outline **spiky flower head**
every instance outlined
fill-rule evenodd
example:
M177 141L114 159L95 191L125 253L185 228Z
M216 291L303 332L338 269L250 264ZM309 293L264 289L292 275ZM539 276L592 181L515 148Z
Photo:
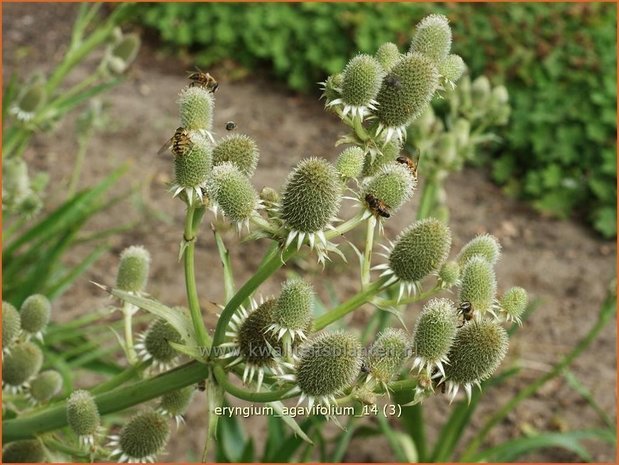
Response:
M239 229L244 225L249 225L249 220L252 215L260 204L258 195L247 176L240 171L238 167L230 162L226 162L213 168L212 173L207 183L206 189L209 196L215 203L218 210L220 207L224 214L228 219L237 224Z
M446 373L448 393L453 400L460 386L464 388L470 400L472 386L488 378L494 373L506 355L509 341L506 331L496 322L484 319L471 322L458 329L452 346L448 356L450 362L446 367Z
M452 32L447 17L440 14L431 14L422 19L417 26L411 44L410 51L420 53L434 61L437 65L443 62L447 57L451 49L452 37Z
M191 386L168 392L161 397L158 410L161 413L168 416L174 417L177 423L177 427L181 422L184 422L183 416L186 412L192 400L194 392L194 388Z
M3 301L2 304L2 341L3 351L8 349L11 344L17 339L21 331L21 327L20 316L14 306L7 302Z
M409 293L419 291L420 281L427 276L439 270L447 258L451 244L451 233L448 227L442 222L434 218L428 218L416 222L400 233L388 256L388 264L380 265L375 269L384 269L383 276L392 276L388 283L401 280L399 297L400 299L406 286Z
M2 456L2 463L42 463L46 461L46 452L40 440L36 439L29 440L23 440L11 442L3 449Z
M35 335L41 339L44 330L50 321L51 311L51 304L48 298L40 294L28 296L22 304L20 311L21 326L24 331L31 335Z
M512 321L521 324L521 318L526 308L528 300L528 296L526 290L520 287L513 287L504 293L499 302L500 308L502 312L505 312L505 316L508 321Z
M38 403L44 403L49 401L59 393L63 385L63 379L59 372L52 370L47 370L38 374L30 383L29 395L33 402Z
M85 390L76 390L71 395L67 401L66 408L67 422L72 431L79 437L80 444L90 446L94 444L95 438L101 426L101 420L97 405L92 394Z
M374 152L368 152L365 158L362 176L371 176L377 173L380 169L382 167L395 161L399 155L402 149L401 142L397 140L390 140L382 147Z
M401 55L397 45L390 42L388 42L381 45L377 51L375 55L376 58L386 72L389 72L398 61L400 59Z
M385 386L399 374L405 361L410 354L410 345L407 333L400 329L389 328L382 332L377 338L368 351L365 362L369 371L368 380L375 379L384 386Z
M150 263L150 254L143 246L131 246L123 250L120 256L120 261L117 274L116 283L116 287L121 290L138 294L144 291L148 282Z
M438 279L440 283L441 287L445 288L450 287L459 283L460 271L460 267L457 261L446 261L443 265L439 271L438 275Z
M330 108L329 103L339 98L341 93L341 90L343 82L343 73L340 73L329 76L322 84L323 93L321 97L326 97L327 108Z
M43 355L40 348L36 345L27 341L15 345L11 347L10 353L4 355L2 366L2 378L3 386L12 392L19 392L26 387L28 382L38 373L43 363Z
M345 115L351 112L353 116L358 116L363 117L366 113L368 108L373 109L375 104L375 100L381 85L382 80L384 76L384 71L380 63L374 57L364 54L360 54L351 59L344 69L341 90L341 99L334 99L331 104L344 103L343 112Z
M481 75L474 80L471 85L471 98L473 107L478 108L485 108L487 105L491 96L492 88L491 84L489 80L485 75Z
M390 140L395 136L400 139L404 137L405 127L423 112L432 98L438 86L439 78L438 70L435 64L430 58L418 53L410 53L402 58L385 77L377 97L378 107L375 112L379 123L377 130L379 134L385 130L385 139Z
M494 310L497 284L495 272L492 265L484 258L480 256L473 256L466 264L463 269L461 281L460 298L461 302L470 302L476 317L482 316L484 312L489 312L495 315Z
M119 462L140 463L153 463L158 455L164 448L169 438L170 430L167 418L163 415L151 409L140 412L131 418L127 424L123 427L118 436L111 436L109 446L114 448L111 454L112 457L116 457Z
M335 218L340 206L342 185L337 170L324 159L316 158L309 158L301 161L289 175L282 194L280 208L280 216L285 228L289 230L286 246L290 245L298 236L297 244L300 248L307 235L311 248L316 244L326 249L329 245L323 232ZM319 254L319 260L324 260L324 255ZM315 243L317 237L321 244Z
M259 194L261 201L268 205L273 205L278 203L280 199L279 193L274 189L270 187L264 187Z
M110 71L115 74L121 74L126 71L136 58L140 47L140 39L138 34L126 34L128 35L123 35L113 44L109 48L106 54L105 63Z
M285 334L289 334L292 340L297 339L306 339L307 328L311 325L314 303L314 291L312 285L300 279L292 279L284 283L280 295L274 308L272 317L273 323L270 327L271 331L277 335L278 339L282 338Z
M416 322L413 334L413 345L414 357L413 368L418 368L419 372L424 371L430 376L435 367L444 377L445 371L443 364L449 363L448 353L454 340L458 323L456 310L453 302L445 298L437 298L429 301L424 307Z
M475 256L480 256L493 265L497 263L501 253L501 247L497 238L489 234L482 234L477 236L465 245L460 252L457 259L460 266L465 266L470 259Z
M179 344L182 343L182 338L178 331L171 325L163 319L157 319L150 325L146 331L139 336L139 342L135 347L143 361L147 361L152 360L154 368L162 371L172 367L179 354L170 344L170 342Z
M397 163L392 163L382 167L377 174L366 181L363 187L362 196L364 200L369 193L374 198L384 203L391 213L398 211L401 206L412 197L416 182L409 170L405 165Z
M187 86L181 90L178 101L181 121L181 126L188 130L202 131L205 135L211 132L213 125L213 117L215 100L213 94L206 89L200 86L191 87Z
M311 405L316 401L326 406L334 401L334 397L343 389L351 385L359 374L362 362L360 341L354 335L343 332L322 333L301 347L300 354L300 359L296 367L296 381L301 393L301 402L307 397Z
M466 69L466 66L463 60L460 56L455 54L451 54L442 61L439 66L439 71L444 80L448 83L453 87L460 78L464 73Z
M228 162L232 163L244 174L250 178L254 173L259 159L259 151L256 142L250 137L244 134L233 134L224 138L217 144L213 150L213 165L216 166Z
M11 106L10 112L19 120L24 122L28 122L32 120L38 111L45 103L47 99L47 95L44 83L40 82L35 82L24 90L18 98L16 102Z
M365 155L363 149L356 146L352 146L341 152L336 162L336 168L337 170L343 178L356 178L361 175L365 161Z
M182 155L175 156L174 161L175 180L171 187L174 197L184 191L191 206L194 200L194 193L201 201L203 197L202 190L212 169L212 146L206 138L206 137L196 132L190 133L191 145ZM197 86L191 89L198 89Z

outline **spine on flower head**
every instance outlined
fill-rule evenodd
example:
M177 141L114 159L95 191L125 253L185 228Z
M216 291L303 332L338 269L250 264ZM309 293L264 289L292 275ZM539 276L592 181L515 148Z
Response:
M129 292L139 293L145 290L148 280L150 264L150 254L143 246L132 246L124 249L120 256L120 263L118 269L116 283L116 287L121 290Z
M21 326L24 331L34 335L44 330L50 321L51 311L51 303L44 295L36 294L28 297L23 303L20 309Z
M476 315L481 315L485 312L489 312L494 313L493 309L495 302L497 285L495 271L490 263L480 256L473 256L464 267L462 274L460 294L460 298L461 302L469 302Z
M416 28L411 44L410 51L420 53L434 61L437 65L443 62L447 57L451 49L452 37L452 32L448 20L444 15L436 14L431 14L422 19Z
M234 134L224 138L217 144L213 150L213 165L216 166L229 162L233 163L244 175L250 177L254 174L259 158L259 151L257 145L253 139L246 135L242 134Z

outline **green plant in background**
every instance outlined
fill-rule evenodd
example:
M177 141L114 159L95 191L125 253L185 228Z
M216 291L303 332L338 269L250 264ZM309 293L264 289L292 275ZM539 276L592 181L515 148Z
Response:
M35 75L21 83L13 75L3 93L3 155L2 159L3 179L2 193L3 229L3 299L19 306L30 294L41 293L53 299L59 295L82 273L106 251L106 245L100 245L74 269L65 269L61 262L63 256L74 244L98 241L122 227L100 232L89 238L82 231L85 224L93 215L121 200L123 195L107 200L104 194L112 187L124 170L120 168L95 186L76 191L92 132L103 124L101 102L95 98L122 81L122 74L133 61L139 48L139 38L134 34L122 35L117 25L127 17L128 8L125 4L114 9L106 19L97 19L102 5L89 5L83 4L78 10L67 52L59 65L47 76ZM78 147L66 196L60 206L50 212L41 213L44 203L47 173L38 173L33 175L23 155L33 136L53 130L63 116L85 104L89 105L79 116L76 128ZM85 79L68 88L64 83L76 67L103 46L106 52L98 68Z
M27 403L45 355L24 329L23 310L10 309L12 325L2 329L12 342L3 347L13 362L5 365L14 395L3 399L10 414L3 422L4 459L23 460L29 447L38 452L26 457L151 462L164 451L171 435L170 419L183 415L191 402L190 388L196 384L206 391L208 432L201 461L207 460L210 443L215 439L217 460L272 461L340 459L350 440L361 431L354 414L373 415L398 460L440 460L451 456L481 394L474 386L497 384L509 375L493 377L508 349L508 333L518 328L526 303L526 290L499 292L494 268L501 250L493 236L474 237L451 261L451 233L445 221L422 215L390 242L383 234L382 224L402 212L417 187L417 162L401 153L408 126L424 113L433 97L457 83L451 46L451 29L445 17L433 14L420 22L405 53L384 45L374 54L355 56L322 84L326 109L336 114L348 131L335 144L344 146L336 165L315 156L299 162L278 190L270 187L258 194L250 181L260 153L247 136L230 143L231 138L213 138L214 87L189 84L179 98L181 126L167 144L173 154L171 192L187 209L178 258L183 262L188 308L171 308L148 295L149 254L138 246L123 251L115 283L113 277L99 286L120 301L122 335L117 337L129 366L88 390L75 390L32 410ZM197 290L195 249L208 208L240 230L251 230L244 240L264 240L270 244L256 272L238 290L219 224L213 227L222 264L225 298L213 332L206 329ZM363 250L353 247L359 257L359 291L346 302L320 303L309 280L288 279L277 297L263 299L257 289L278 270L308 255L323 263L343 255L341 236L358 227L366 230ZM268 407L268 439L260 458L236 419L220 414L232 397ZM453 401L464 391L431 454L423 436L422 403L446 387ZM536 388L566 367L593 339L615 312L609 302L589 336L551 373L532 386ZM445 298L428 300L412 335L395 326L406 308L451 290L454 301ZM479 445L491 427L507 413L501 409L462 455L467 459L501 456L499 451L480 451ZM369 325L358 335L344 319L367 303L374 307ZM348 414L348 430L332 439L319 426L343 413ZM152 318L150 326L134 345L134 317L141 308ZM409 434L392 429L387 419L401 410ZM299 425L285 400L294 398L307 419ZM94 361L102 362L100 347L77 347ZM61 328L45 334L45 345L64 340ZM67 324L67 329L91 327L97 316ZM608 435L580 431L578 438L608 439ZM335 440L334 457L327 456L326 443ZM339 219L345 201L353 216ZM119 412L138 406L128 421ZM105 441L98 433L103 428L107 434L119 430ZM384 254L374 253L374 244L383 244ZM507 410L526 396L521 395L508 403ZM548 444L538 440L529 450Z
M410 37L402 33L418 16L434 11L447 15L454 25L454 51L466 58L471 76L485 75L493 81L509 88L512 111L511 123L501 131L502 144L488 154L492 164L492 177L510 193L528 199L540 210L564 218L574 214L580 215L605 237L614 237L616 224L616 5L600 3L587 5L539 4L436 5L405 3L374 4L370 3L336 4L315 3L246 5L242 9L233 4L196 5L176 3L140 6L139 21L157 30L166 44L192 52L199 64L206 66L233 59L245 68L254 69L268 67L271 73L296 90L314 90L313 83L342 70L346 57L358 51L371 55L383 42L394 41L377 55L378 60L388 59L391 46L404 46ZM458 64L456 57L445 61L443 72Z

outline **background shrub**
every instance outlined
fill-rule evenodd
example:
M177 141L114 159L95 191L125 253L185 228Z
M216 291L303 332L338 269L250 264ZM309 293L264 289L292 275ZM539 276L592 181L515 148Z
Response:
M211 4L153 4L140 11L139 21L156 30L165 43L192 53L198 65L206 67L225 60L232 60L248 69L267 68L272 75L286 82L292 90L318 92L316 83L345 66L344 59L357 51L374 53L379 44L388 41L396 42L404 50L417 20L426 13L444 13L451 19L454 30L454 51L464 57L473 78L485 72L495 83L503 83L508 87L513 108L511 124L503 131L504 145L490 156L493 178L511 194L530 199L535 207L563 218L576 213L607 237L615 236L616 214L616 6L612 4L372 4L365 3L347 4L304 3L296 4Z

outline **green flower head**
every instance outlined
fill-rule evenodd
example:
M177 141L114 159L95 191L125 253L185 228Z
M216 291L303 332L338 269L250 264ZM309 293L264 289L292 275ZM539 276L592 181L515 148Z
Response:
M528 296L526 290L520 287L512 287L501 297L499 304L502 312L504 312L507 320L521 324L521 318L526 308L528 300Z
M8 349L11 344L17 339L21 331L21 325L20 316L14 306L7 302L2 301L2 336L3 350Z
M180 93L178 102L179 106L181 123L182 127L189 130L202 131L209 134L213 126L213 117L215 101L213 93L202 87L198 86L187 86Z
M365 161L365 155L363 150L359 147L354 146L346 149L340 153L336 162L336 169L344 179L357 178L361 175Z
M448 20L444 15L436 14L431 14L422 19L416 28L411 44L410 51L420 53L434 61L438 65L442 63L447 57L451 49L452 35Z
M344 105L343 114L351 113L355 116L364 117L367 108L374 108L375 99L381 86L381 83L384 76L384 71L380 63L373 57L369 55L360 54L350 60L343 73L341 100ZM338 98L331 103L338 102Z
M463 247L458 256L458 264L463 267L473 256L480 256L493 265L497 263L501 253L501 247L497 238L489 234L482 234L473 239Z
M381 45L377 51L375 56L377 60L383 68L385 72L389 72L391 70L401 57L400 51L395 43L388 42Z
M416 182L409 170L406 166L398 163L392 163L382 167L377 174L367 180L363 187L362 197L367 198L368 194L373 198L378 200L383 203L390 213L394 213L398 211L402 205L412 197ZM371 209L371 205L367 207Z
M47 370L38 374L30 383L30 387L29 394L32 400L37 403L44 403L48 402L60 392L63 384L63 380L59 372L52 370Z
M2 455L2 463L41 463L46 461L46 452L40 440L36 439L32 439L30 440L23 440L12 442L4 447Z
M80 443L90 446L94 444L96 434L97 434L101 425L101 420L97 405L92 394L85 390L77 390L72 393L67 402L66 408L67 422L72 431L79 437Z
M400 372L406 360L410 354L410 344L406 332L400 329L389 328L381 333L370 348L367 355L366 360L367 369L369 373L368 379L375 379L381 384L386 385L396 377Z
M169 438L170 430L167 418L162 414L149 409L138 413L129 420L122 429L118 436L112 436L109 445L113 450L111 456L116 457L119 462L127 462L131 463L142 462L154 462L158 454L162 452L167 443Z
M473 256L466 264L463 269L462 273L460 295L460 301L470 303L475 314L479 316L486 312L494 314L494 310L497 284L495 272L491 264L486 260L480 256Z
M140 293L144 291L148 281L150 265L150 254L143 246L131 246L123 250L120 256L120 261L117 273L116 286L119 290L135 293Z
M8 388L9 391L16 392L20 392L27 384L40 370L43 363L43 355L40 348L36 345L30 342L22 342L12 346L10 352L4 355L2 366L2 375L3 387Z
M229 162L233 163L244 175L250 177L254 174L259 158L259 151L257 145L253 139L246 135L242 134L233 134L224 138L217 144L213 150L213 165L216 166Z

